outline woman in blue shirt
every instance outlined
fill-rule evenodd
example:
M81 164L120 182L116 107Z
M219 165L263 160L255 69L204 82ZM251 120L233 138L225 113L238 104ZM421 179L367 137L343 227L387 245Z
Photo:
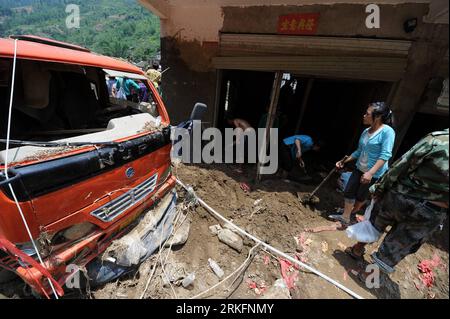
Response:
M369 189L388 169L388 162L392 156L392 152L395 140L395 132L391 126L392 124L393 113L383 101L370 104L363 118L363 124L371 126L362 133L360 138L358 148L351 156L344 160L336 163L337 169L342 169L346 163L357 160L356 167L358 168L353 172L347 184L344 194L345 202L344 207L344 211L342 215L331 215L330 218L340 221L344 226L350 223L351 214L359 211L363 206L369 194Z

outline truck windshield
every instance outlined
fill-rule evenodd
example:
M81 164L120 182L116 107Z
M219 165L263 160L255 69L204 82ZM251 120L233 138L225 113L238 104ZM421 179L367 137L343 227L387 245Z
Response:
M133 136L155 127L154 123L160 123L158 106L144 76L133 80L122 74L108 74L100 68L18 59L16 69L10 138L11 149L23 146L48 147L57 147L59 142L69 142L73 144L98 145ZM11 87L12 59L0 58L0 165L4 159L4 153L8 121L9 103ZM24 147L17 151L11 150L11 160L15 163L43 157L36 157L35 150ZM48 157L47 152L43 151L44 158ZM65 152L67 148L62 147L60 152ZM117 78L112 75L123 75Z

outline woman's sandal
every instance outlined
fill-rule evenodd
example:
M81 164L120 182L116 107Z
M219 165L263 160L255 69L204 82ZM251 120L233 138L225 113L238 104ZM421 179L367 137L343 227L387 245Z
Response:
M351 222L350 220L346 220L343 216L344 215L332 214L334 215L329 215L329 218L339 222L341 223L343 227L345 227L349 226Z

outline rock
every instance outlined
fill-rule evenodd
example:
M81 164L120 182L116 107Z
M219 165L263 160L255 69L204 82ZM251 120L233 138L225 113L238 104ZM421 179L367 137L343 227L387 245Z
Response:
M223 230L219 231L218 236L219 240L239 252L241 252L243 248L243 241L241 237L230 230L228 229L221 229Z
M183 283L182 282L186 277L186 264L181 262L169 261L166 265L163 273L161 277L162 277L162 281L164 289L165 288L169 288L171 284L175 284L175 285L179 286Z
M238 234L238 233L236 229L237 228L235 228L231 225L233 224L227 223L223 226L223 229L227 229L233 232L234 233Z
M254 204L252 205L257 206L262 202L262 199L259 199L255 200Z
M224 275L224 271L221 268L215 261L210 258L209 257L208 262L210 267L217 276L218 277L221 279Z
M279 279L275 281L274 285L267 290L267 292L259 299L292 299L290 292L285 283L283 279Z
M129 299L129 296L127 294L118 292L116 295L117 298L122 299Z
M210 232L214 235L218 235L219 231L223 229L222 228L221 226L217 224L218 225L213 225L209 227Z
M177 246L185 244L188 240L191 223L191 221L190 220L186 220L180 227L176 233L165 245L166 249L167 248L171 246Z
M185 288L187 288L192 285L195 280L196 276L195 277L195 273L191 273L191 274L184 278L182 282L182 286Z
M328 251L329 247L327 242L326 241L322 241L321 244L323 254L324 253L326 253Z

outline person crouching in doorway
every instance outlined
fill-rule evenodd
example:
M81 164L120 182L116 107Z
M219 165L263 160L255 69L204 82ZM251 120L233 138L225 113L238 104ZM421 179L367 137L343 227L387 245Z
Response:
M310 136L306 135L295 135L283 139L282 141L279 141L279 152L281 168L281 177L285 179L287 178L289 174L293 169L295 161L297 162L301 168L305 169L305 164L303 160L303 155L307 152L312 150L316 152L320 151L321 147L321 143L316 143Z

